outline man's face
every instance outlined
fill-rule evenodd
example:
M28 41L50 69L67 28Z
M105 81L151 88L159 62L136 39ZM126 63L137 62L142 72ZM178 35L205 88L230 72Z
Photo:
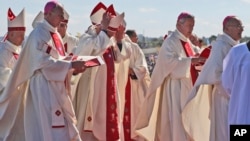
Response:
M25 33L25 31L12 31L8 33L8 40L14 44L14 45L19 46L21 45L24 39Z
M242 35L242 33L244 30L244 28L241 21L240 20L236 20L232 22L227 25L226 30L228 31L226 31L228 35L232 38L237 41L241 39Z
M67 29L67 23L63 22L61 22L57 28L58 31L62 38L65 36Z
M53 27L58 27L60 23L64 20L64 13L62 8L59 7L54 9L49 13L47 20Z
M99 34L101 30L101 24L99 24L95 26L96 33Z
M117 30L116 35L116 39L120 40L124 38L125 28L124 26L120 25Z
M138 37L136 33L134 33L130 38L132 42L137 43L138 41Z
M182 23L179 22L178 25L178 29L185 37L189 38L191 36L195 22L193 18L188 18Z
M189 40L190 38L191 43L196 46L199 46L199 42L198 37L194 35L190 35Z

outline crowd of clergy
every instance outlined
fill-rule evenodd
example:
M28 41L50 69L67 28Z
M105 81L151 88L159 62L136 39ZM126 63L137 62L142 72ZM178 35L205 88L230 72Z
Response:
M138 37L135 29L126 29L125 13L115 9L113 4L107 5L101 2L97 3L90 13L91 24L80 37L73 36L67 31L70 15L59 1L48 1L32 22L33 29L25 41L24 38L26 29L25 20L25 8L16 16L10 7L7 12L7 20L8 24L7 31L0 43L0 141L229 141L230 125L235 124L250 124L250 111L248 91L250 87L248 87L250 62L250 42L239 43L244 28L240 19L234 15L226 16L222 21L221 27L222 33L218 34L216 40L206 47L201 47L199 38L192 32L195 25L195 16L187 12L180 13L176 21L176 28L165 37L161 47L151 75L150 75L144 54L137 43Z

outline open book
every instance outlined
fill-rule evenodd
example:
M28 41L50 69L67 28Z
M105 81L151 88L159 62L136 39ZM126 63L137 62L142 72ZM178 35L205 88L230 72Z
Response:
M101 57L99 56L77 56L77 58L75 59L84 61L86 67L88 68L98 66L105 64L105 63Z

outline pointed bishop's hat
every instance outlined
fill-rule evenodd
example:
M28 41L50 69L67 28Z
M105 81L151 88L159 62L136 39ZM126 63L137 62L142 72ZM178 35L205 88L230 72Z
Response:
M113 32L117 31L118 27L124 22L124 16L125 16L124 12L122 13L121 14L114 17L110 20L110 24L109 25L108 30Z
M35 28L35 27L37 24L37 23L41 22L44 18L44 14L41 10L36 16L33 21L32 23L32 27Z
M127 24L124 18L123 17L123 22L122 20L121 24L125 29L127 25ZM120 13L116 12L116 15L120 15Z
M90 19L93 25L100 24L101 24L101 21L104 13L106 12L107 8L102 2L99 2L93 9L90 15Z
M69 18L69 14L64 8L64 20L61 22L68 23Z
M121 25L124 20L124 14L125 16L124 12L120 14L119 14L116 12L115 11L112 3L107 9L107 10L106 12L111 14L112 17L109 24L108 29L108 30L113 32L117 31L118 27Z
M20 12L18 16L15 16L10 7L8 10L7 16L8 14L7 22L8 20L8 31L25 31L26 27L25 26L25 9L24 9Z
M113 4L112 4L107 8L106 12L111 14L111 16L116 16L116 14Z

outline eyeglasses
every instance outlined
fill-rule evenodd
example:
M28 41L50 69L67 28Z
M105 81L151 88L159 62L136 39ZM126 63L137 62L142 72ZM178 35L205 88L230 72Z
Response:
M244 29L244 26L240 25L228 25L234 27L235 27L239 29Z

